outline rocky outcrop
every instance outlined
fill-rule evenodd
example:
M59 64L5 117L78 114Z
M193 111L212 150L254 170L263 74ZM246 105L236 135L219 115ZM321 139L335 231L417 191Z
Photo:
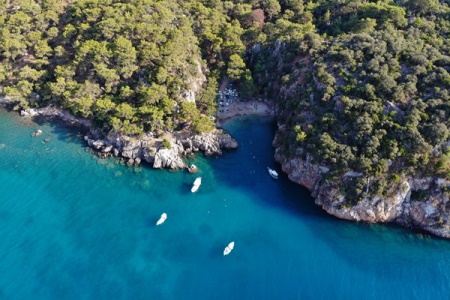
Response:
M281 154L282 150L278 148L275 153L275 160L281 164L282 169L288 176L290 180L299 184L307 188L312 191L314 190L317 184L322 177L321 167L311 162L312 159L310 155L308 155L306 160L299 158L287 159ZM323 172L327 170L322 168Z
M398 190L391 195L387 197L373 196L375 197L364 197L356 204L349 206L346 205L345 196L341 193L337 187L334 187L329 184L322 184L315 193L316 198L315 202L319 205L326 211L331 214L343 219L358 221L364 221L373 223L380 222L390 222L395 220L402 215L404 202L409 198L410 188L408 182L404 182Z
M167 168L175 170L181 169L186 167L183 157L197 151L204 151L206 155L222 155L222 149L236 149L238 144L230 135L218 130L211 133L191 136L185 136L180 139L175 138L169 149L164 148L160 140L155 138L151 134L145 135L139 139L122 135L112 132L105 137L101 138L101 133L95 130L91 130L89 134L84 137L89 146L101 154L101 157L110 156L119 156L127 159L127 165L137 165L144 161L148 162L155 168Z
M204 151L206 155L222 155L222 149L236 149L238 144L230 135L220 130L216 130L211 133L206 133L190 136L185 136L180 139L175 138L168 150L163 147L160 139L154 138L153 134L147 134L139 138L131 137L114 132L111 132L105 136L97 129L92 128L90 121L82 118L77 118L62 110L52 107L45 108L21 110L21 116L26 117L31 117L42 116L52 118L57 118L68 124L80 126L90 129L89 133L84 138L88 145L97 152L99 156L103 158L109 156L121 157L126 159L128 165L139 165L143 160L150 164L155 168L181 169L186 167L183 157L193 152L200 151Z
M306 154L306 160L298 157L288 158L284 156L281 148L277 148L275 158L291 180L309 189L315 198L315 203L319 205L327 212L337 217L348 220L369 222L373 223L380 222L394 222L407 227L427 231L441 237L450 238L450 182L445 179L429 177L425 178L406 178L390 190L389 196L365 196L355 204L348 204L345 196L339 189L340 182L326 181L322 180L324 174L328 172L327 168L313 163L310 155ZM351 171L343 175L339 180L345 181L348 177L361 177L362 174Z
M185 168L186 166L179 153L184 150L178 145L172 144L170 149L160 149L156 154L154 159L153 168L168 168L174 170Z
M175 138L169 150L162 147L161 140L156 139L151 133L139 138L131 137L112 132L105 136L98 130L93 128L91 122L86 119L74 117L69 113L54 107L45 107L45 108L21 110L21 117L33 117L40 116L59 119L67 124L79 126L90 129L89 133L84 138L88 145L98 153L100 157L114 156L126 158L127 165L139 165L143 160L151 164L155 168L160 168L181 169L186 167L182 157L197 151L203 151L207 155L222 155L222 149L236 149L238 144L230 135L220 130L216 130L210 133L206 133L190 136L185 136L179 139ZM199 65L199 75L197 79L190 83L192 90L189 97L193 97L195 91L199 89L206 78L202 77L201 66ZM3 102L9 101L9 98L5 97L0 99ZM184 99L189 101L194 99Z
M188 168L188 172L192 174L194 174L198 172L199 171L198 167L193 164L191 164Z
M195 152L201 150L207 155L222 155L222 149L228 149L226 150L234 149L238 149L238 143L228 134L224 133L221 131L216 131L212 133L204 133L196 135L180 140L177 144L183 147L185 151L189 152L193 151Z

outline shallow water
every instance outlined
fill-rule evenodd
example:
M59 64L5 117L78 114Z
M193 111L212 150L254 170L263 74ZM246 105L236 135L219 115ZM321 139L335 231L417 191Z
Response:
M154 170L146 167L127 168L114 159L99 160L85 150L85 144L76 132L55 124L30 122L0 110L0 274L0 299L155 299L313 299L450 299L450 241L421 235L393 226L361 224L334 219L316 206L306 190L290 182L283 173L277 181L267 174L267 165L281 171L273 159L271 144L275 127L268 119L242 118L227 122L225 126L240 143L240 148L219 158L198 157L193 161L200 169L202 184L198 192L192 195L190 188L196 176L183 171ZM223 256L223 249L232 240L236 246L230 256ZM167 221L159 227L154 224L164 211L169 215ZM44 135L31 138L31 133L40 127ZM49 136L51 142L43 142Z

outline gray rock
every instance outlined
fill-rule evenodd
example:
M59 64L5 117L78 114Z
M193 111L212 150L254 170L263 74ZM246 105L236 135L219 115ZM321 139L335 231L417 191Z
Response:
M97 150L101 149L104 145L104 144L103 140L97 140L92 143L92 147Z
M193 164L188 167L188 172L192 174L196 173L200 170Z
M6 96L0 96L0 105L2 104L6 104L12 102L10 98Z
M155 156L157 151L157 149L153 147L146 147L142 149L142 158L146 161L151 164L153 164L155 160Z
M353 177L362 177L362 174L349 171L335 181L322 182L322 174L325 174L323 167L312 162L311 156L307 153L306 160L296 157L287 158L283 156L281 148L277 148L275 158L282 166L283 171L287 173L291 180L304 186L311 190L317 204L330 214L348 220L370 222L394 222L407 227L424 230L442 237L450 238L450 215L449 211L450 203L448 188L450 182L441 178L405 178L402 183L389 187L389 192L383 196L364 195L357 204L347 205L345 196L338 187ZM426 191L427 199L411 200L411 192L418 190ZM367 182L367 186L376 181L378 178L369 178Z
M124 141L124 145L123 146L121 155L124 157L129 158L135 158L140 156L142 150L141 149L140 141L139 140L129 139L128 141Z
M111 152L111 151L113 148L113 146L111 145L106 146L106 145L102 148L102 152L107 153L107 152Z
M138 156L134 161L135 165L137 166L141 164L141 160Z
M130 158L127 162L127 166L133 166L135 162L136 161L132 158Z
M31 136L35 136L34 137L42 135L43 131L39 129L35 132L31 134L33 135Z
M238 144L236 140L235 140L228 134L222 134L218 136L219 143L221 148L231 150L237 149L238 148Z
M35 116L39 114L37 110L35 109L28 109L26 110L22 110L20 113L21 116L24 117L31 117Z
M237 142L228 134L218 133L204 133L196 135L187 140L182 141L184 149L192 149L192 151L196 151L200 150L204 151L206 155L221 155L222 153L221 149L236 149L238 146Z
M175 170L182 169L186 167L186 165L182 159L179 155L179 150L180 150L176 145L172 144L172 148L170 149L161 149L156 153L153 165L153 168L169 168Z

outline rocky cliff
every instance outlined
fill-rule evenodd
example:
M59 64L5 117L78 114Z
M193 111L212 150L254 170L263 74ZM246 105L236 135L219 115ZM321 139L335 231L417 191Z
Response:
M450 238L450 181L443 178L434 177L422 178L404 178L399 182L391 186L387 196L366 196L356 203L351 205L346 202L346 198L339 188L341 182L347 180L341 177L337 180L324 180L325 175L329 172L328 168L314 163L310 155L306 154L306 160L299 157L286 157L283 153L282 148L278 146L275 138L274 144L276 148L275 159L281 164L282 170L288 174L289 179L307 188L311 191L316 203L329 213L340 218L355 221L363 221L372 223L381 222L393 222L413 229L424 230L441 237ZM360 174L347 172L347 176L363 176Z
M167 168L175 170L182 169L187 167L183 158L193 152L202 151L207 155L222 155L222 149L237 149L238 143L228 134L220 130L216 130L210 133L204 133L196 135L192 135L187 132L170 134L166 133L170 140L169 145L164 145L161 138L157 138L150 133L138 138L124 135L111 131L108 135L104 136L100 131L94 128L89 120L75 117L69 113L53 107L47 107L39 109L29 109L21 111L21 116L26 117L31 117L42 116L52 118L57 118L68 124L79 126L90 129L88 134L84 138L90 148L96 151L100 157L114 156L126 159L128 165L138 165L143 161L147 162L155 168Z
M111 155L123 157L127 159L129 165L138 164L143 160L151 164L155 168L168 168L174 170L182 169L187 167L183 158L193 152L202 151L207 155L222 155L222 149L236 149L238 144L230 135L220 130L216 130L210 133L204 133L197 135L185 135L180 139L176 138L176 134L172 136L173 140L170 142L170 146L164 145L160 139L155 138L151 135L146 135L138 139L122 135L112 132L105 137L100 137L100 134L93 129L89 134L84 137L89 146L98 151L101 155L106 156Z

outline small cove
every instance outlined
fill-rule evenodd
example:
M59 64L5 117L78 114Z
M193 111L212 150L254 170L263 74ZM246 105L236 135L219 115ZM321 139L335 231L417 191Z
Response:
M146 299L160 297L164 299L362 299L448 299L450 295L450 241L425 236L394 226L361 224L334 219L316 206L308 191L289 181L274 160L271 144L275 126L271 120L245 117L228 121L224 126L239 142L240 148L219 158L210 158L200 155L193 161L199 168L203 181L198 193L192 194L190 189L196 176L183 171L154 170L148 167L128 168L111 159L99 160L86 150L80 135L55 123L32 123L0 109L0 237L0 272L9 275L0 277L0 299ZM228 257L222 255L224 247L232 240L237 244ZM280 174L279 180L271 179L266 166L275 167ZM156 227L155 223L164 211L169 217L163 225ZM37 128L44 130L42 136L30 137Z

